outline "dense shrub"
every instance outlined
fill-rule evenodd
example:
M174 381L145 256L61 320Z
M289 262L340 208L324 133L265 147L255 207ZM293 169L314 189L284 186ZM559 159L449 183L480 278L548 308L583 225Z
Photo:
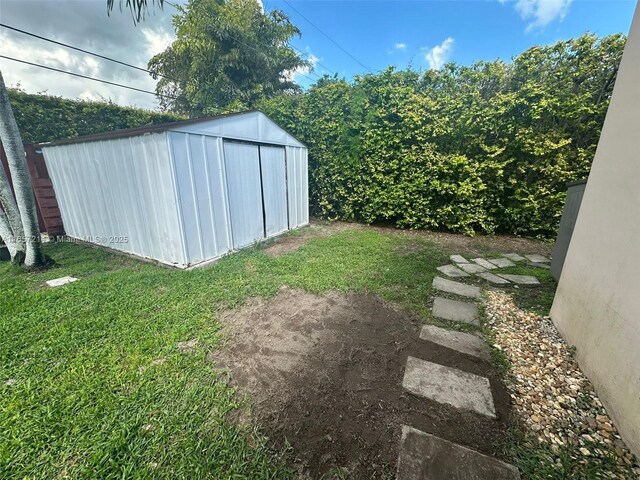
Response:
M54 96L28 94L18 89L9 89L10 99L23 141L27 143L43 142L144 125L162 123L184 118L170 113L159 113L136 108L124 107L105 101L101 102L66 99Z
M554 235L562 210L567 182L587 177L603 123L625 41L621 34L600 39L587 33L581 37L549 46L531 48L509 62L481 62L468 67L449 64L439 71L396 71L391 68L381 73L356 77L352 83L325 77L304 94L283 96L259 102L258 107L309 145L312 213L330 218L353 219L369 222L390 221L401 227L446 229L468 233L501 231L521 234Z

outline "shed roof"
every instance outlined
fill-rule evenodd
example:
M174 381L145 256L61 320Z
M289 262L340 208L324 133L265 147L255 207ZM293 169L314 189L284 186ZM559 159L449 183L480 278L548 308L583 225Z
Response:
M218 121L233 117L237 117L245 115L258 114L265 117L272 123L282 130L285 131L263 113L257 110L248 110L245 111L197 118L142 126L116 130L47 142L38 143L37 146L46 147L71 144L114 139L142 135L149 133L155 133L174 130L186 132L188 126ZM305 145L287 132L288 137L289 136L302 146Z

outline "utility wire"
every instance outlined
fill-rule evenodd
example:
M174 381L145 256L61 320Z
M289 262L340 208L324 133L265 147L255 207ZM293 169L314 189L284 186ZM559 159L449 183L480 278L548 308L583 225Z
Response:
M92 77L73 72L63 70L48 66L30 62L24 60L18 59L3 55L0 55L1 58L49 70L70 75L73 76L98 82L127 89L158 96L172 99L176 99L177 97L161 94L138 88L105 80Z
M43 40L55 44L81 52L87 54L106 60L125 66L144 72L148 73L154 76L159 76L175 82L175 81L156 72L151 71L147 69L99 54L77 47L42 36L14 27L1 23L0 24L1 27Z
M318 61L316 59L315 64L316 64L322 67L330 73L335 75L335 72L334 72L329 68ZM289 46L303 55L308 55L308 53L306 53L294 46L290 44ZM320 76L319 76L320 78L322 77Z
M344 48L333 39L298 10L287 0L282 0L286 4L301 17L305 20L335 45L360 65L370 72L372 73L371 69L365 65L353 55Z

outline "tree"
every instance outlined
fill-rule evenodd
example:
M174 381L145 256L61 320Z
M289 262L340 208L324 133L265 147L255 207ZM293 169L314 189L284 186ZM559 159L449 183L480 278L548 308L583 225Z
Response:
M22 262L22 246L24 242L24 265L29 269L37 268L45 264L45 259L41 246L40 232L38 224L34 193L26 162L26 156L16 121L14 117L5 83L0 71L0 139L5 151L12 179L16 200L14 205L6 176L3 170L0 176L0 190L3 213L0 217L0 233L11 253L13 248L12 260ZM19 211L19 222L15 210Z
M139 21L144 20L146 13L149 7L149 0L120 0L119 2L121 11L123 3L124 3L126 7L130 9L133 16L134 23L141 22ZM116 0L107 0L107 12L110 16L110 14L113 9ZM151 3L157 3L162 9L164 5L164 0L151 0Z
M251 107L260 99L272 97L278 93L299 91L299 87L292 79L292 71L309 66L289 45L290 38L301 33L284 13L276 10L265 14L257 0L189 0L186 6L177 6L179 13L174 18L177 39L168 49L152 58L149 63L149 68L159 80L156 89L162 106L175 112L193 115L211 114L226 110Z

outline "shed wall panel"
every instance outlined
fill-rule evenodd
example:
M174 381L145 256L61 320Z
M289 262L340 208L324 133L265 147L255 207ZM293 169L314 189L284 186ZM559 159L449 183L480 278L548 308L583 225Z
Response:
M205 136L204 138L206 153L208 161L208 175L211 204L213 215L215 240L217 247L217 256L224 254L232 250L233 247L231 237L229 214L225 176L223 146L223 139Z
M188 264L192 265L218 257L232 250L228 213L225 179L222 156L222 139L202 135L177 132L169 132L169 143L172 154L179 205L183 228Z
M71 237L167 263L180 265L184 263L175 196L173 195L171 170L164 132L135 137L44 147L43 152L55 190L59 196L61 214L65 223L67 234Z
M224 154L231 227L233 243L233 248L241 248L252 244L264 238L264 226L258 146L240 143L224 142Z
M289 220L290 228L294 228L305 225L309 223L308 210L308 176L307 153L306 148L291 147L287 147L287 178L288 190Z
M281 147L260 146L260 158L261 174L263 185L263 195L265 211L265 227L267 236L273 236L288 230L287 194L286 177L285 149Z

